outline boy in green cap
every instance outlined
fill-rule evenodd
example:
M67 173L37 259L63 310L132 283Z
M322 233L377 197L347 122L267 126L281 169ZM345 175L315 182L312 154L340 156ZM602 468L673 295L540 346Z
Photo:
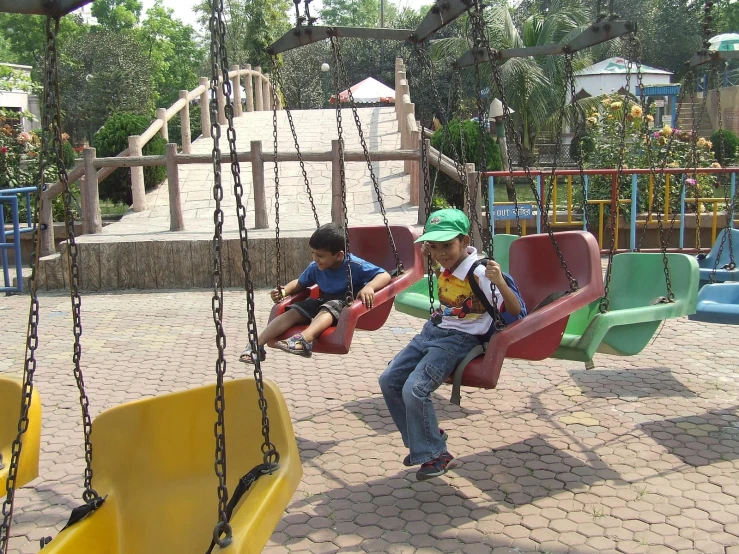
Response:
M494 330L493 320L494 304L503 323L507 324L526 315L525 305L511 277L503 273L497 261L488 260L486 264L478 262L476 249L470 246L470 221L464 213L455 209L443 209L429 215L424 234L415 242L423 242L422 252L436 264L439 307L420 332L390 363L379 379L380 387L391 415L410 454L403 461L405 466L422 465L416 474L419 481L446 474L453 459L446 446L446 434L439 428L431 395L449 376L466 355L482 341L486 341Z

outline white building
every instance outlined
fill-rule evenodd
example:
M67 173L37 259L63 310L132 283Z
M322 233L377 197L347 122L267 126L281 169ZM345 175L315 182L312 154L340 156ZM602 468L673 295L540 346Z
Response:
M578 98L590 96L597 96L622 92L626 88L627 63L625 59L620 57L612 57L583 69L575 73L575 89ZM645 86L663 85L671 83L671 72L655 68L645 65L641 65L640 72L642 76L642 81ZM630 93L634 94L637 82L636 73L637 69L636 64L632 64L630 84Z
M0 108L18 112L30 112L37 119L25 118L21 118L21 122L24 130L28 131L40 128L40 120L41 116L40 109L40 100L37 96L21 90L14 90L4 91L0 90ZM23 65L0 63L1 65L26 74L30 78L32 67Z

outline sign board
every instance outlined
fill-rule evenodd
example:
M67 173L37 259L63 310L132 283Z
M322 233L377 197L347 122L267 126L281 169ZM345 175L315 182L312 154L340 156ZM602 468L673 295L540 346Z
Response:
M655 100L654 102L654 106L659 108L663 108L665 105L665 101L661 99L659 100Z
M493 209L494 220L516 220L516 211L514 205L495 205ZM520 219L533 218L533 204L525 204L519 203L518 209Z

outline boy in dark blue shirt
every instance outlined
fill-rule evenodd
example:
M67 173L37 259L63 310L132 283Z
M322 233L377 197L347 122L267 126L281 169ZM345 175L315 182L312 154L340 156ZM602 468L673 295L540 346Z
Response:
M345 237L343 228L334 222L322 226L314 232L309 241L313 260L299 277L283 287L271 291L271 298L276 303L313 285L317 285L320 292L319 298L310 298L290 305L286 312L272 320L259 335L259 359L264 360L266 356L264 345L294 326L311 323L302 333L275 343L276 347L287 352L306 357L312 356L312 342L325 330L335 324L346 304L347 282L347 263L351 263L352 286L356 298L369 309L373 308L375 292L391 282L391 276L383 269L353 255L345 256ZM255 354L248 345L239 358L242 362L253 363Z

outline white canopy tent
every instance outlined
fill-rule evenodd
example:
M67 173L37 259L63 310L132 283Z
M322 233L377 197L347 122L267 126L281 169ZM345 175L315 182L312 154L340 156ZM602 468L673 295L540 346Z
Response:
M388 104L395 104L395 91L391 88L371 77L369 77L364 80L351 87L347 90L342 91L339 95L341 102L348 102L349 96L348 90L351 90L355 102L359 104L381 103ZM335 94L331 98L331 103L335 103Z

